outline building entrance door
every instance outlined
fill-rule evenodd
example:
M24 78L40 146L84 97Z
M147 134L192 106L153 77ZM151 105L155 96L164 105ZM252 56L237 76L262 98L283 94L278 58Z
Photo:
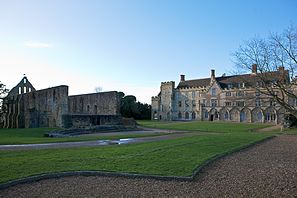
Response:
M210 121L213 121L214 119L214 115L212 113L210 116Z

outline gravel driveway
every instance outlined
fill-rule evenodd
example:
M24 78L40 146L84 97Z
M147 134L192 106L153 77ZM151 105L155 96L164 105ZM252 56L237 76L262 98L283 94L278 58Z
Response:
M105 177L93 176L85 177L81 176L75 177L68 177L57 179L50 179L32 183L20 185L0 191L0 197L161 197L170 197L174 196L181 197L297 197L297 136L280 136L266 142L241 151L219 160L206 167L192 182L168 181L163 181L151 179L134 179L114 177Z

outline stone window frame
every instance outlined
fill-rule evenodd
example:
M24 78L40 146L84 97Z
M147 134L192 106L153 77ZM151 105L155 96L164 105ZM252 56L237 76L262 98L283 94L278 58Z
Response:
M217 89L216 88L212 88L211 91L211 96L216 96L217 94Z
M236 106L240 107L244 107L245 106L245 102L243 101L237 101L236 103L238 104Z
M260 98L256 98L255 102L255 106L258 107L262 106L261 105L261 101Z
M182 107L182 101L178 101L178 107Z
M228 101L226 103L225 101L225 106L232 106L232 102Z
M232 92L230 91L229 91L225 93L226 98L227 97L231 97L232 96Z
M216 99L211 99L211 107L216 107L218 104L218 100Z
M189 101L187 100L185 100L185 107L189 107Z
M182 119L182 113L180 111L178 114L178 119Z

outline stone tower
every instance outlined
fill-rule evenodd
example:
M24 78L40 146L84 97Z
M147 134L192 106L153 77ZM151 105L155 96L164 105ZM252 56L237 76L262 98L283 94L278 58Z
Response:
M160 112L159 119L162 120L172 120L172 116L174 104L174 96L175 82L173 81L169 81L171 82L162 82L161 85L161 92L160 97L161 95L160 102Z

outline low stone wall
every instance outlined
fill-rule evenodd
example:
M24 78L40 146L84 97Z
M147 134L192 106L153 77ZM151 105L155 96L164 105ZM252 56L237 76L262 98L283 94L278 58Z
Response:
M63 127L66 128L79 128L92 126L103 125L118 125L122 124L122 117L119 115L88 115L72 114L62 115L63 125Z

